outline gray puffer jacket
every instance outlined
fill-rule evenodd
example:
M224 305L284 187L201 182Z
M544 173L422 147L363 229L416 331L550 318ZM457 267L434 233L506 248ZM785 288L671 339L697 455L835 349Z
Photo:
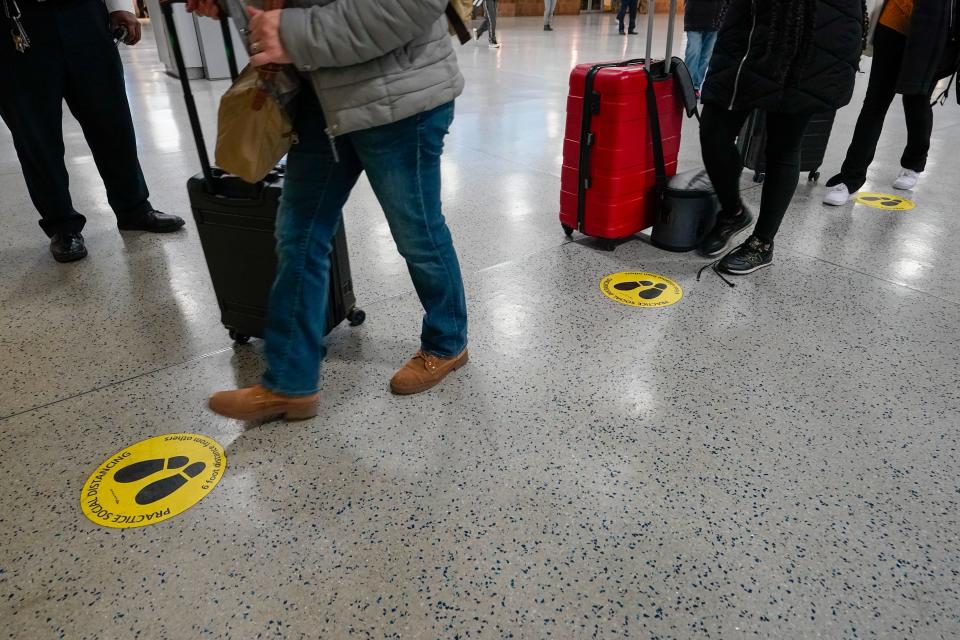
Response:
M392 123L424 112L452 101L462 92L464 81L459 69L444 13L448 0L290 0L281 14L280 35L285 49L296 66L311 81L325 115L330 135L334 136Z

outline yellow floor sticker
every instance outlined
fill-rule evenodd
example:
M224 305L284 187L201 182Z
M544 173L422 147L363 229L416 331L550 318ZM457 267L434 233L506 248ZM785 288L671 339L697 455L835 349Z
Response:
M605 296L622 304L637 307L666 307L674 304L682 298L683 293L681 287L675 282L670 279L660 275L646 272L619 272L604 277L600 283L600 288Z
M863 192L856 195L856 203L870 207L883 210L904 211L915 209L915 202L895 195L881 193Z
M115 454L102 463L85 482L81 496L81 510L93 523L112 528L134 528L162 522L187 510L212 491L222 477L226 467L226 456L220 444L210 437L196 434L179 433L158 436L137 443Z

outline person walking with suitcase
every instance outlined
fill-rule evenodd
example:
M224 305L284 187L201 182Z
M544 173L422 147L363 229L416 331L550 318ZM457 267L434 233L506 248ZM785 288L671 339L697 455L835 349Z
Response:
M0 0L0 117L9 128L31 200L41 216L40 226L50 239L50 252L57 262L74 262L88 255L82 231L87 219L74 209L69 188L69 176L64 162L63 113L64 100L81 126L106 190L120 229L159 232L177 231L185 224L182 218L154 210L138 159L135 136L115 34L120 34L127 45L138 44L142 27L130 11L133 4L119 0L86 0L38 2L34 0Z
M625 36L625 18L629 10L629 35L637 35L636 27L637 25L638 0L620 0L620 7L617 15L618 23L618 33Z
M501 48L496 33L498 5L498 0L481 0L484 10L484 19L480 26L475 32L475 39L478 41L483 34L488 33L488 39L489 47L494 49Z
M908 138L901 160L901 171L892 184L896 190L913 190L926 166L933 125L932 93L938 81L956 72L958 64L957 38L960 31L960 4L955 0L885 0L875 13L871 41L873 45L873 59L865 99L841 171L829 180L823 202L835 206L845 205L866 181L868 169L874 158L887 112L896 94L902 95Z
M686 33L687 41L684 61L690 73L696 92L700 92L715 45L725 3L725 0L687 0L685 9L684 22L684 29Z
M279 267L270 298L265 341L267 368L260 384L244 389L218 392L208 402L214 412L235 419L307 418L317 414L320 364L325 354L323 339L328 302L331 244L342 218L342 209L361 173L365 173L385 213L390 229L424 308L420 350L391 378L390 389L400 395L428 390L467 362L467 312L460 265L440 204L440 161L444 138L454 118L454 101L464 86L443 14L448 0L316 0L306 6L264 12L250 8L251 64L293 63L305 78L294 125L299 141L291 148L276 228ZM218 16L217 0L190 0L188 8L203 15Z
M724 253L735 235L753 222L753 217L740 199L739 179L743 164L734 141L753 109L767 110L767 166L757 225L747 241L721 258L716 268L733 275L748 274L772 264L774 239L793 196L799 180L801 140L813 113L839 108L850 101L866 32L864 0L730 0L702 93L701 143L704 162L721 205L716 224L698 250L703 256L714 257Z

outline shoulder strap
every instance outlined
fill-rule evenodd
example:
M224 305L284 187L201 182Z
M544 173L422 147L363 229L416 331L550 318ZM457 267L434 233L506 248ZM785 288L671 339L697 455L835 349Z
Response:
M658 202L658 211L662 211L665 205L665 194L667 187L667 179L661 128L656 95L654 85L654 75L649 66L645 66L648 81L647 94L647 107L655 167L656 183L655 189Z
M454 5L453 0L446 5L445 14L451 27L457 36L461 44L465 44L471 41L471 37L461 16Z

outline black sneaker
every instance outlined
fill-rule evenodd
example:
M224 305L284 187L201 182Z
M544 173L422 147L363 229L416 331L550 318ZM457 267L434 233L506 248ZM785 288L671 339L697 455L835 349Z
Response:
M551 25L545 25L544 27L544 31L553 31Z
M733 237L738 233L752 224L753 216L746 207L742 205L740 213L732 217L728 217L722 211L718 214L716 223L713 228L697 249L698 253L705 257L715 257L727 250Z
M751 235L746 242L720 260L718 267L721 271L733 275L746 275L773 264L773 242L765 243L755 236Z

